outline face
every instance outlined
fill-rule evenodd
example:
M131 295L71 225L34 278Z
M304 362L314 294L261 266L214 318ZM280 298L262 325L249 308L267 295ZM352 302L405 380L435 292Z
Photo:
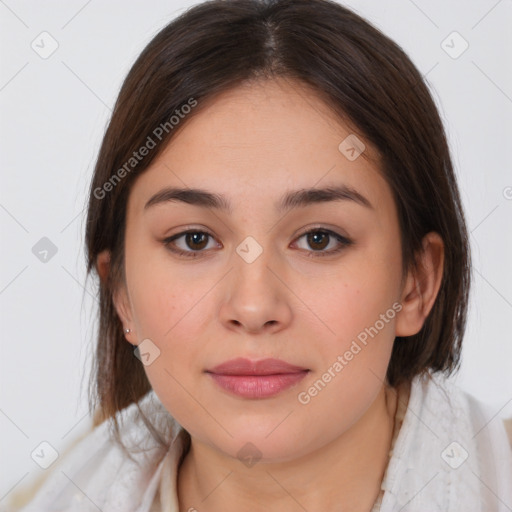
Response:
M318 449L340 436L359 420L373 403L383 385L395 335L402 288L400 233L396 209L390 188L380 174L369 142L360 157L352 139L339 146L353 132L332 115L327 107L312 91L293 83L271 81L248 85L224 93L187 121L156 161L134 182L128 202L125 252L126 284L114 300L124 324L133 330L128 340L135 345L145 340L148 362L145 370L154 390L167 409L195 439L234 458L245 443L252 442L268 461L290 460ZM166 187L197 189L222 198L221 205L199 204L198 194L187 203L176 198L146 203ZM344 193L333 199L321 194L283 205L283 196L307 189L344 188ZM252 362L272 358L292 365L235 366L214 371L216 365L241 357Z

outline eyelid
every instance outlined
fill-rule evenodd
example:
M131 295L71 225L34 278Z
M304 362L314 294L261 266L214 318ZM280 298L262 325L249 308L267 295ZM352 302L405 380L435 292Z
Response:
M321 224L313 224L300 229L295 235L296 238L303 235L311 232L322 231L335 235L337 235L343 238L349 239L336 231L335 230L339 228L330 228L325 225Z

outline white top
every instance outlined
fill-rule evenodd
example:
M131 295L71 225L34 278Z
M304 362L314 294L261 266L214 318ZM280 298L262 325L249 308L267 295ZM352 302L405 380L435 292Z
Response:
M512 508L512 451L502 419L489 407L459 388L450 380L439 374L414 377L411 385L409 401L390 453L390 459L382 484L382 493L372 512L510 512ZM138 403L164 438L171 441L170 448L161 447L148 432L134 404L119 413L122 436L134 460L130 460L110 437L108 420L95 428L57 462L31 502L19 512L178 512L177 485L178 466L189 445L190 436L169 414L154 392L150 392Z

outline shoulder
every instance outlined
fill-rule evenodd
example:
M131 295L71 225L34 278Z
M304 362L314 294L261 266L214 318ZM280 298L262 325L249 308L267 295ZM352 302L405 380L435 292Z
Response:
M497 496L512 507L512 451L503 421L497 413L498 409L480 401L458 386L454 380L443 375L428 372L414 378L411 383L409 399L403 422L396 441L383 485L387 493L382 510L386 512L402 507L415 506L414 510L424 510L424 504L429 503L429 510L448 512L459 510L471 510L475 502L492 505L485 510L499 510ZM425 489L414 500L410 497L417 494L417 489Z
M512 447L512 418L506 420L498 415L500 409L478 399L470 393L463 389L452 379L440 373L429 373L425 375L416 377L413 381L411 389L414 389L417 404L422 403L427 404L429 410L427 414L431 417L437 417L440 424L447 423L457 426L458 430L467 428L472 434L471 438L482 442L492 434L494 442L506 442L504 448Z
M136 404L132 404L116 415L120 425L120 435L126 451L113 439L112 422L108 420L93 428L57 460L29 503L21 512L39 512L83 510L101 510L107 512L136 510L148 492L152 490L150 484L161 460L166 452L166 447L151 435ZM176 423L162 405L152 390L139 403L140 408L145 416L162 436L164 442L166 434L171 436L176 427Z
M475 428L480 432L488 428L495 433L499 433L499 438L502 440L506 438L512 450L512 418L507 419L503 418L499 415L499 407L493 407L491 404L478 399L469 392L464 390L450 378L445 377L441 374L435 374L432 379L434 387L441 392L449 395L449 403L453 406L455 401L460 411L471 417Z

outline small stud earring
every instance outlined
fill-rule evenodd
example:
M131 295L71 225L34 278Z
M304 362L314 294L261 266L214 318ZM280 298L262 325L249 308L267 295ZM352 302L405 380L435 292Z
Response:
M127 333L127 334L131 332L131 331L128 327L126 330L125 328L125 333Z

